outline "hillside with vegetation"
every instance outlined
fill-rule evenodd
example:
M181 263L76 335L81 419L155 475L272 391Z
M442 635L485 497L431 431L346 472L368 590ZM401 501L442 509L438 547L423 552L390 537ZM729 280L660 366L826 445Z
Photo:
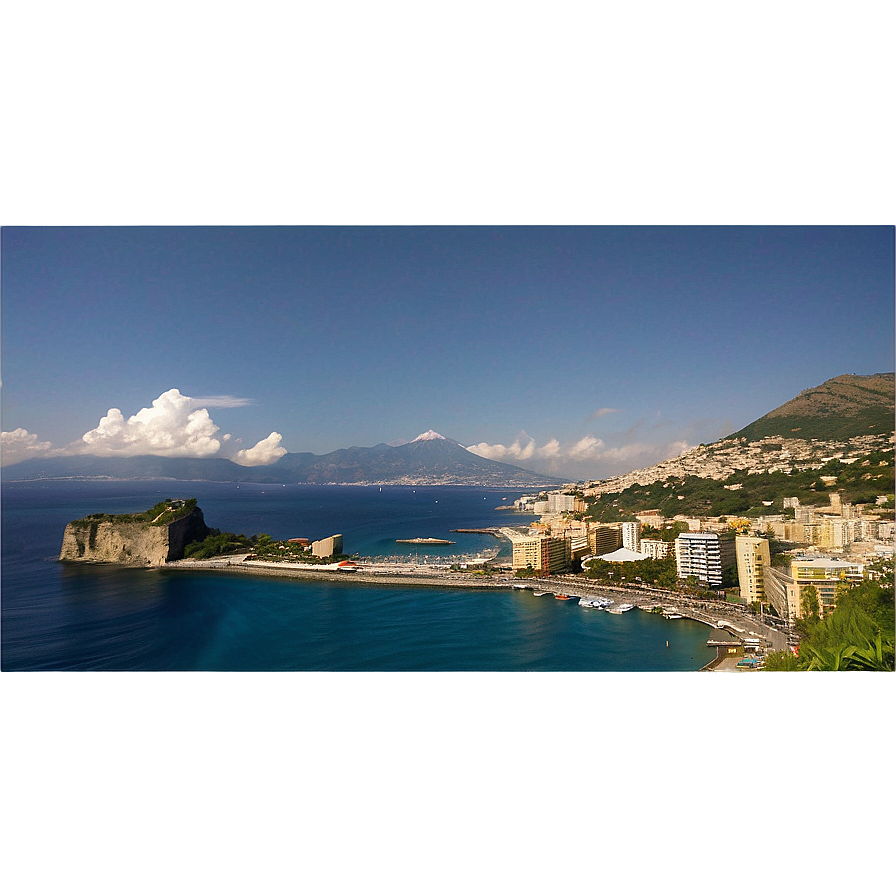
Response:
M850 438L863 435L888 433L894 431L894 414L896 410L894 399L894 373L885 373L866 376L846 375L835 377L818 386L803 391L796 397L735 433L727 438L745 438L750 441L757 441L767 437L817 439Z
M890 499L882 512L892 514L894 487L894 456L892 452L874 451L849 464L833 458L817 469L796 469L789 472L757 473L739 469L724 479L703 478L695 475L675 477L642 485L636 483L617 493L607 493L591 498L586 518L607 523L631 519L635 513L654 508L669 519L677 515L712 517L725 515L758 516L784 512L783 501L784 497L796 497L804 505L828 505L832 494L839 493L842 501L854 504L875 505L878 496L887 495Z

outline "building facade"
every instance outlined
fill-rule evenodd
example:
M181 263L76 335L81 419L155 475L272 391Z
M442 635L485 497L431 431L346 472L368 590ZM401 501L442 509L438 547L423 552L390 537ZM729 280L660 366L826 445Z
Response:
M712 588L722 587L723 569L729 567L734 559L734 544L731 538L721 538L715 533L699 533L690 532L679 535L675 542L677 572L679 578L686 579L693 576L702 584Z
M588 533L589 550L593 555L598 556L612 552L622 546L622 533L620 527L596 524L591 526Z
M340 533L327 538L312 542L311 547L313 555L320 558L324 558L343 553L343 537Z
M640 552L652 559L664 559L669 556L673 551L673 543L654 539L640 539Z
M738 535L735 540L737 571L741 597L746 599L750 603L760 602L766 600L764 584L765 576L765 570L770 564L770 553L768 539Z
M624 522L621 527L622 531L622 546L634 552L640 552L640 534L641 524L638 522Z
M767 567L765 579L765 594L778 614L789 621L805 617L807 608L807 599L811 597L817 603L818 615L822 618L836 608L838 590L842 587L851 587L863 582L863 565L825 557L796 557L787 568ZM806 590L811 586L814 590L814 595Z
M537 536L513 540L513 549L512 566L514 570L523 570L530 568L535 572L549 573L562 572L568 568L570 560L570 542L564 538L556 538L548 536Z

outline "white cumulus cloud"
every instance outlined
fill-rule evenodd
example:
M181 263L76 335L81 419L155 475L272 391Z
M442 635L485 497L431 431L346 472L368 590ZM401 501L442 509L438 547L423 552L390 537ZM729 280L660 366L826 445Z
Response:
M111 408L96 427L83 435L80 443L73 446L80 453L105 456L114 455L130 456L144 454L187 457L207 457L217 453L222 445L215 435L219 429L211 419L206 408L194 408L194 400L171 388L153 401L151 408L143 408L136 414L126 419L119 408Z
M286 449L280 446L282 438L281 433L274 432L251 448L238 451L231 460L243 466L269 465L287 453Z
M575 443L568 449L567 453L569 457L576 460L593 459L600 456L600 450L604 444L600 439L590 435L586 435Z
M22 428L18 428L9 432L2 432L2 465L14 464L32 457L46 456L52 449L52 444L47 441L40 441L38 436Z
M536 451L534 438L524 441L518 437L511 445L507 446L500 443L492 444L482 442L466 448L473 453L486 458L496 460L526 460L532 457Z

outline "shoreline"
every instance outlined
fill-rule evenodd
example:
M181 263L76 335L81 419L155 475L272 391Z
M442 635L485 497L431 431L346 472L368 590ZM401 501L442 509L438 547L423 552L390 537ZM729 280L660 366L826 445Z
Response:
M673 592L659 590L643 591L583 582L571 582L552 578L522 579L502 574L493 578L476 577L448 571L424 571L417 565L391 569L384 565L377 568L355 568L350 571L327 565L321 568L310 565L287 564L270 561L246 561L243 554L227 559L191 560L174 561L157 568L162 570L196 572L207 571L303 581L387 586L485 590L497 591L544 590L580 598L613 595L625 595L625 603L632 603L634 609L648 610L658 605L673 610L684 618L704 625L713 630L724 629L739 640L749 636L761 637L772 644L771 649L779 650L787 647L785 634L744 613L735 605L727 604L711 605L706 601L692 603ZM712 671L724 659L717 648L717 656L700 670Z

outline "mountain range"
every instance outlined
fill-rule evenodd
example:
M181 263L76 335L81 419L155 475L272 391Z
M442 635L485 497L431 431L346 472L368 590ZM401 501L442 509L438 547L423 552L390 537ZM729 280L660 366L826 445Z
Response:
M46 479L162 479L270 483L344 484L465 485L505 488L557 487L565 480L478 456L455 441L429 430L411 442L396 447L382 443L372 447L351 447L320 455L309 453L288 453L271 465L252 467L241 466L225 458L180 458L155 456L103 457L83 455L26 460L3 469L3 478L8 481Z
M83 455L29 459L3 468L4 480L69 479L160 479L266 483L448 485L491 486L501 488L555 488L569 481L538 473L514 465L480 457L453 440L429 430L411 442L397 446L349 447L324 454L288 453L269 466L245 467L223 458L177 458L156 456L106 457ZM709 446L701 446L659 465L602 481L605 490L619 490L634 482L645 482L683 474L717 478L736 467L789 467L798 459L807 462L818 451L832 455L849 440L878 441L894 431L894 373L867 375L841 375L805 391L737 432ZM749 458L757 450L762 455L762 465ZM787 444L769 445L768 439L785 439Z

